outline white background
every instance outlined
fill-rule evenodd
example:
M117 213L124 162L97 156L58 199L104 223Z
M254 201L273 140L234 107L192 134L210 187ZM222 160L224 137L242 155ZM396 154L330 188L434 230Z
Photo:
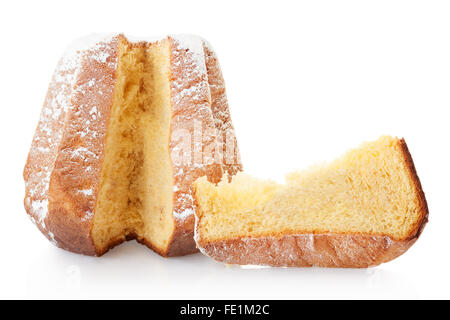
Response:
M2 114L0 118L1 154L0 159L1 181L0 298L279 298L450 298L449 247L450 153L449 149L450 65L450 3L443 1L205 1L86 1L78 0L73 2L3 1L0 5L0 82ZM319 161L329 160L366 140L372 140L383 134L404 136L410 148L429 203L430 220L421 238L407 253L392 262L367 270L289 269L244 269L220 265L199 254L184 257L164 259L134 241L121 245L100 258L80 256L56 248L45 239L30 221L23 208L24 189L22 171L52 72L64 48L74 39L87 34L116 31L135 36L154 36L172 33L190 33L202 35L213 44L219 56L226 82L231 110L246 171L259 177L279 179L290 170L304 168Z

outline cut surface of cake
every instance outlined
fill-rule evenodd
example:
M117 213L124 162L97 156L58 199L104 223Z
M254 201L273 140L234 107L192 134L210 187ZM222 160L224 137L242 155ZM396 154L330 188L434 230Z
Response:
M224 173L233 174L241 170L239 155L229 112L223 79L215 53L206 41L197 36L181 35L152 40L130 41L123 34L88 37L76 42L61 59L52 79L24 171L26 188L25 207L29 215L46 237L63 249L89 255L101 255L114 246L126 240L135 239L164 256L182 255L197 252L193 237L194 211L191 184L198 177L205 176L212 182L219 182ZM232 150L226 156L223 150Z
M364 144L352 150L333 162L288 175L285 184L258 180L240 172L229 182L225 179L217 185L201 178L194 182L196 209L196 242L202 252L220 262L245 265L347 267L359 268L373 266L393 259L407 250L417 239L427 221L428 213L427 204L408 149L403 139L384 136L376 141Z

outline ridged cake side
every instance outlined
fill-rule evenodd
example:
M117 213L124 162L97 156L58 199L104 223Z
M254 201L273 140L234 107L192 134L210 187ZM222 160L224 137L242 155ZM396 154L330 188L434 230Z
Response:
M217 60L213 55L213 50L209 49L209 57L205 52L204 40L199 37L189 35L169 36L172 43L171 80L173 115L171 126L172 131L170 145L172 152L174 179L174 217L176 226L171 242L165 255L171 256L198 252L194 240L194 217L195 207L193 201L191 184L199 177L206 175L211 182L219 182L224 172L229 170L220 154L222 147L220 137L225 136L227 131L235 141L234 131L226 130L232 127L224 87L224 82L220 72ZM190 148L183 150L186 146L185 136L190 136ZM232 163L240 168L240 160L238 155ZM215 126L218 121L222 122L224 126ZM236 154L239 154L236 146Z
M24 171L24 177L26 186L25 207L29 215L46 237L58 246L64 249L86 254L95 254L95 249L90 236L90 222L93 214L100 170L109 110L112 100L115 72L117 65L117 36L96 36L81 39L73 44L60 60L50 84Z
M204 48L208 77L208 81L211 94L211 107L218 135L218 139L222 149L221 159L225 171L231 176L243 170L237 141L233 124L231 118L226 92L225 83L217 56L211 45L204 39Z

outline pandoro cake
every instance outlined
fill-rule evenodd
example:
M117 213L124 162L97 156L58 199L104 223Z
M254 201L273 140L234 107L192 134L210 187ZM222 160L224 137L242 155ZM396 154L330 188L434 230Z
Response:
M24 171L26 190L24 204L28 214L45 236L58 247L77 253L99 256L123 241L135 239L164 256L186 255L197 251L193 238L195 209L192 196L191 183L203 175L213 183L219 182L224 174L232 175L241 170L239 154L227 102L223 77L214 51L206 41L196 36L181 35L149 40L131 40L121 34L86 37L75 42L62 57L52 78Z

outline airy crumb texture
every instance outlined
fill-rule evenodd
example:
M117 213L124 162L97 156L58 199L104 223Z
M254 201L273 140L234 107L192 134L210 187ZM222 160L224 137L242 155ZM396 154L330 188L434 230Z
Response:
M105 155L100 186L93 224L92 234L95 244L100 250L100 254L108 249L112 243L119 243L128 238L137 238L147 242L161 251L165 249L172 234L173 227L172 210L172 196L173 183L168 146L171 115L169 79L169 69L170 53L167 41L150 45L144 42L133 44L123 39L120 43L120 54L116 87L105 151Z
M402 241L414 238L425 221L428 213L424 196L404 140L385 136L374 142L366 143L344 155L330 164L313 167L307 170L288 174L285 186L268 181L260 181L242 173L237 174L230 183L224 180L216 186L203 178L195 182L195 197L198 208L197 213L197 243L200 247L217 242L238 239L255 239L267 237L278 238L291 235L313 235L328 234L385 236L394 241Z

